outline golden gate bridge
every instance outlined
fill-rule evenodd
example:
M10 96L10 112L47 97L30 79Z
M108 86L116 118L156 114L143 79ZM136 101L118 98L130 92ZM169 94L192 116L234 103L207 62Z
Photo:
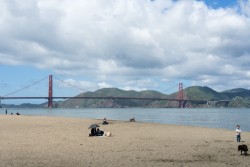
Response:
M87 91L80 88L66 82L56 77L55 76L56 80L54 82L53 78L55 78L51 75L50 75L46 77L29 85L17 90L2 96L0 96L0 107L1 105L1 100L6 100L27 99L43 99L47 100L47 107L52 108L53 106L53 102L54 100L63 99L110 99L115 100L122 99L127 100L125 99L140 100L157 100L174 101L178 102L178 107L181 108L185 108L185 106L188 101L193 102L206 103L207 101L202 100L198 100L184 99L183 90L183 84L179 82L179 88L178 93L176 98L148 97L126 97L116 96L118 97L112 96L76 96L79 94L84 92L82 91ZM31 94L36 94L38 92L47 92L47 94L33 96L17 95L19 93L30 88L31 87L35 87L35 91L36 93L32 92ZM69 87L74 88L79 91L73 95L64 95L57 93L62 91L63 85L65 85ZM39 83L43 82L46 81L46 83L44 87L44 90L40 90ZM56 90L55 87L60 88L62 88L57 90ZM57 85L53 83L56 81ZM57 92L56 96L54 92ZM36 86L34 85L38 85L38 87Z

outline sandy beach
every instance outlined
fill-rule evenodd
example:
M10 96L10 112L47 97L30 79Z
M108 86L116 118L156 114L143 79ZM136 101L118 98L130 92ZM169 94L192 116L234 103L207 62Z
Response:
M93 119L50 117L34 116L0 115L0 166L3 167L67 167L71 166L75 167L100 166L112 167L125 166L135 166L139 167L152 166L190 166L194 167L207 166L219 167L228 166L249 166L250 162L250 156L240 155L237 149L238 145L235 140L235 130L230 130L185 126L167 125L137 122L109 121L109 125L101 125L102 120ZM112 132L112 137L88 137L89 131L88 126L95 123L100 124L102 130ZM246 144L250 148L250 132L242 132L242 144Z

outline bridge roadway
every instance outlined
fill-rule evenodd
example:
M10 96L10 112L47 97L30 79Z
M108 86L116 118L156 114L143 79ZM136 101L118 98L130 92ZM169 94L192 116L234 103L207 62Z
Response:
M96 96L90 97L82 96L84 97L77 96L73 97L63 96L59 96L57 97L53 97L53 99L114 99L112 100L119 99L124 99L141 100L158 100L175 101L186 101L200 103L207 103L207 100L199 100L183 99L183 100L171 98L161 98L139 97L122 97L106 96ZM40 96L42 97L0 97L0 99L6 100L17 99L49 99L49 97L44 97Z

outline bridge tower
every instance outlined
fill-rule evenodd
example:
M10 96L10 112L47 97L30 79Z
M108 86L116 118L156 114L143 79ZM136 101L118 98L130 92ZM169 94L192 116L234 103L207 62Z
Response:
M183 83L179 83L179 91L178 95L179 99L179 108L183 108L184 107L183 104L184 100L183 95Z
M52 108L53 106L53 82L52 75L49 75L49 83L48 98L48 107Z

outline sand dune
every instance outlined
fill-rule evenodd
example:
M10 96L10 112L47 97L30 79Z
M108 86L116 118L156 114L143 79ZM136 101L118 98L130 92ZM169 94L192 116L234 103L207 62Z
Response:
M7 167L13 166L20 167L67 167L72 166L76 167L95 166L109 166L113 167L124 166L139 166L137 167L154 166L198 166L217 166L221 167L225 166L248 166L250 163L250 156L242 156L237 150L238 143L235 142L235 130L229 131L230 130L184 126L166 125L136 122L109 121L110 125L100 125L104 131L111 131L113 137L88 137L89 132L88 125L95 123L101 123L101 120L52 117L45 117L6 115L0 115L0 167ZM250 133L245 131L242 136L243 143L250 147Z

